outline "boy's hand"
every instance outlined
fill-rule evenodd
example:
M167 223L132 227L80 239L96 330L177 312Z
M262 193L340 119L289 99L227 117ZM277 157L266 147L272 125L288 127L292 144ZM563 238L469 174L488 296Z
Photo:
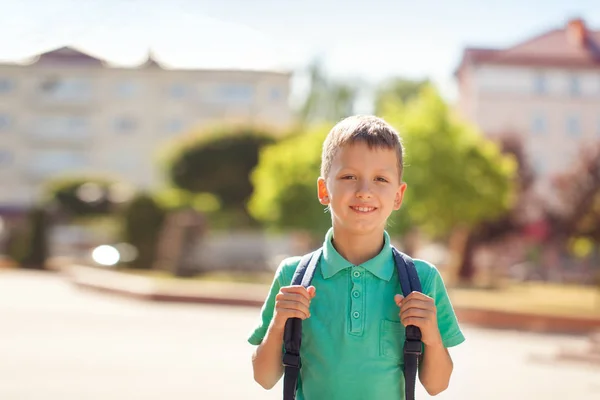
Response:
M414 325L420 328L423 342L426 346L440 345L442 342L441 336L438 328L436 307L433 299L420 292L412 292L405 298L399 294L394 295L395 302L400 309L399 317L404 326Z
M311 301L315 296L316 290L314 286L306 288L300 285L290 286L281 288L275 299L275 311L273 319L273 323L276 328L283 330L287 319L296 317L303 320L310 317L310 311L309 309Z

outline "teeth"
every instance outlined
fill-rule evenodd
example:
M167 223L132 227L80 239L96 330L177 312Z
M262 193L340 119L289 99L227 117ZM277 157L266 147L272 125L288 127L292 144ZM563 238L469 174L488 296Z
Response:
M353 207L357 210L361 212L369 212L375 209L372 207Z

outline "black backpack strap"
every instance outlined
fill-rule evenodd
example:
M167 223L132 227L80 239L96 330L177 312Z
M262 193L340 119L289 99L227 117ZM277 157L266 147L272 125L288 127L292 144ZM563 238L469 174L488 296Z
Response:
M416 379L419 359L422 353L421 330L417 327L409 324L406 329L404 348L404 366L405 388L405 400L414 400L415 396ZM420 281L413 261L410 257L400 252L396 249L392 248L393 253L398 274L404 297L408 296L412 291L422 292Z
M302 320L299 318L289 318L286 322L284 333L284 352L283 356L284 374L284 385L283 389L284 393L283 400L294 400L296 396L297 385L301 363L300 353L302 330ZM322 249L319 249L314 252L303 256L298 265L292 279L291 285L301 285L307 288L311 284L317 265L322 253Z

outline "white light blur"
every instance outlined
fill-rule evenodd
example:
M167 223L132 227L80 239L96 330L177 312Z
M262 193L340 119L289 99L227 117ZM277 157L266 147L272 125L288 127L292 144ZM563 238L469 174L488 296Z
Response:
M118 263L120 259L120 255L118 250L112 246L106 245L102 245L95 248L92 253L92 257L95 262L101 265L108 266L113 266Z

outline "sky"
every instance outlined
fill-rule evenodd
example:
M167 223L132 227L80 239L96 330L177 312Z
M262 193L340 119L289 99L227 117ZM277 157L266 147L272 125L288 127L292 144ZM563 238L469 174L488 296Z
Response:
M508 47L550 29L561 28L570 17L583 17L591 28L600 29L600 6L597 0L507 0L500 2L465 0L335 0L0 0L0 59L14 60L65 45L73 45L118 65L131 65L141 62L151 47L158 59L168 65L183 67L218 67L283 68L296 72L293 84L293 97L299 99L305 91L306 83L302 71L307 64L317 58L321 59L328 74L335 79L376 84L390 77L428 78L434 81L444 96L452 101L457 95L453 74L465 46L490 47Z

